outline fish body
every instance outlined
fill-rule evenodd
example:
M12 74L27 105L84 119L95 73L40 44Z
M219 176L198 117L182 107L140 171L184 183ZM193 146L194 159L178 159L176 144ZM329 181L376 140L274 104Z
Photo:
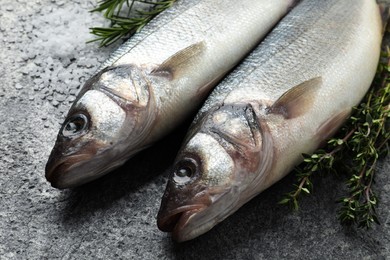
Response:
M199 236L223 220L252 198L282 178L303 160L302 153L310 154L336 131L350 114L352 107L358 104L368 89L374 77L380 53L381 33L381 21L379 9L374 0L303 0L289 13L235 71L230 74L211 94L196 117L178 154L173 166L157 219L159 228L163 231L172 232L174 240L183 241Z
M84 85L69 112L58 135L57 140L46 166L46 178L56 188L69 188L88 182L101 176L121 165L128 159L166 134L177 125L200 104L213 86L246 55L281 18L290 8L295 0L243 0L239 1L227 0L180 0L171 8L159 16L121 47L102 65L97 74Z

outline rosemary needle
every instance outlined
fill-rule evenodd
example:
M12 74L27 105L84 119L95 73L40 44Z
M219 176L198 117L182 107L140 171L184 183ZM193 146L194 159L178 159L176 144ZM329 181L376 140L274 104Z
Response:
M139 31L150 21L157 15L171 6L177 0L166 0L154 2L153 1L133 0L132 1L126 0L102 0L96 8L91 11L94 12L103 12L105 18L110 21L110 27L96 27L90 28L92 34L98 37L87 42L91 42L100 41L100 47L110 45L119 40L128 37L132 34ZM135 6L135 1L143 5L143 7L136 9ZM145 8L145 4L150 7ZM121 15L125 13L127 14L125 16Z

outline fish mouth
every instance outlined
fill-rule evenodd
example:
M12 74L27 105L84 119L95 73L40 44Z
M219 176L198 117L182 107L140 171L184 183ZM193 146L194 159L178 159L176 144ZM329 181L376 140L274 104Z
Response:
M179 241L177 242L183 241L182 236L183 238L183 231L189 222L191 218L192 218L200 212L206 209L207 206L202 204L196 204L190 205L180 207L172 211L167 215L162 217L158 216L157 224L159 229L164 232L172 232L172 236L174 240Z
M230 189L219 189L217 193L216 191L208 193L207 202L203 199L200 203L200 201L187 205L178 207L173 210L167 210L166 205L161 207L157 217L157 224L159 229L164 232L171 232L172 239L178 242L184 242L195 238L203 234L213 228L217 224L229 216L243 204L238 203L239 196L237 196L237 190L229 188ZM170 200L170 202L180 201L180 197L179 199Z
M83 165L83 162L90 161L88 160L94 156L90 154L79 154L77 155L72 155L65 158L57 162L53 158L49 158L45 171L45 175L46 179L50 182L53 187L61 189L66 188L73 186L71 180L76 178L70 176L75 174L73 169L79 166Z

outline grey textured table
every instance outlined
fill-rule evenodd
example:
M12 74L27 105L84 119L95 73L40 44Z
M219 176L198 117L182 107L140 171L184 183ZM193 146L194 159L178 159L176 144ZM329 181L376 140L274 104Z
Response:
M55 190L44 179L44 167L60 125L81 84L91 75L114 48L98 49L96 44L84 44L90 37L88 27L99 25L103 22L98 15L89 13L94 1L75 0L71 1L55 0L3 0L0 8L0 259L36 259L40 258L89 259L95 258L158 259L293 259L304 258L327 259L390 259L390 159L382 160L374 187L378 192L380 200L379 217L381 224L368 231L343 227L337 222L336 213L338 206L334 201L344 193L343 177L329 176L315 180L315 189L313 195L302 200L300 211L295 213L277 203L283 194L290 190L293 176L289 176L254 199L225 221L206 234L192 241L181 244L172 243L169 235L158 231L156 224L156 217L167 176L164 172L173 160L188 123L156 145L138 155L118 170L101 179L73 190Z

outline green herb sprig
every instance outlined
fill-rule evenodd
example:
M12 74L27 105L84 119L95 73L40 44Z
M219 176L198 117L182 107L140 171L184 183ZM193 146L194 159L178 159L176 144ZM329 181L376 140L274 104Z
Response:
M168 8L171 7L176 0L151 1L135 0L102 0L96 8L91 11L94 12L103 12L105 18L111 21L109 27L96 27L90 28L92 34L98 37L87 42L91 42L100 41L100 47L107 46L112 44L122 38L128 37L134 33L139 31L150 21L157 15ZM135 3L137 2L143 5L141 8L135 8Z
M378 199L373 187L376 166L379 158L388 154L390 133L389 129L390 105L390 49L387 45L382 53L381 59L373 85L359 106L355 107L352 115L336 137L329 140L325 148L318 150L312 155L304 154L304 162L296 168L297 176L297 182L293 191L287 193L279 204L290 204L296 211L299 207L298 200L302 194L310 194L313 189L312 179L315 174L336 172L347 174L348 178L347 184L348 194L338 201L341 205L338 214L338 219L345 224L355 224L359 227L369 227L374 223L380 224L376 212L378 204Z

